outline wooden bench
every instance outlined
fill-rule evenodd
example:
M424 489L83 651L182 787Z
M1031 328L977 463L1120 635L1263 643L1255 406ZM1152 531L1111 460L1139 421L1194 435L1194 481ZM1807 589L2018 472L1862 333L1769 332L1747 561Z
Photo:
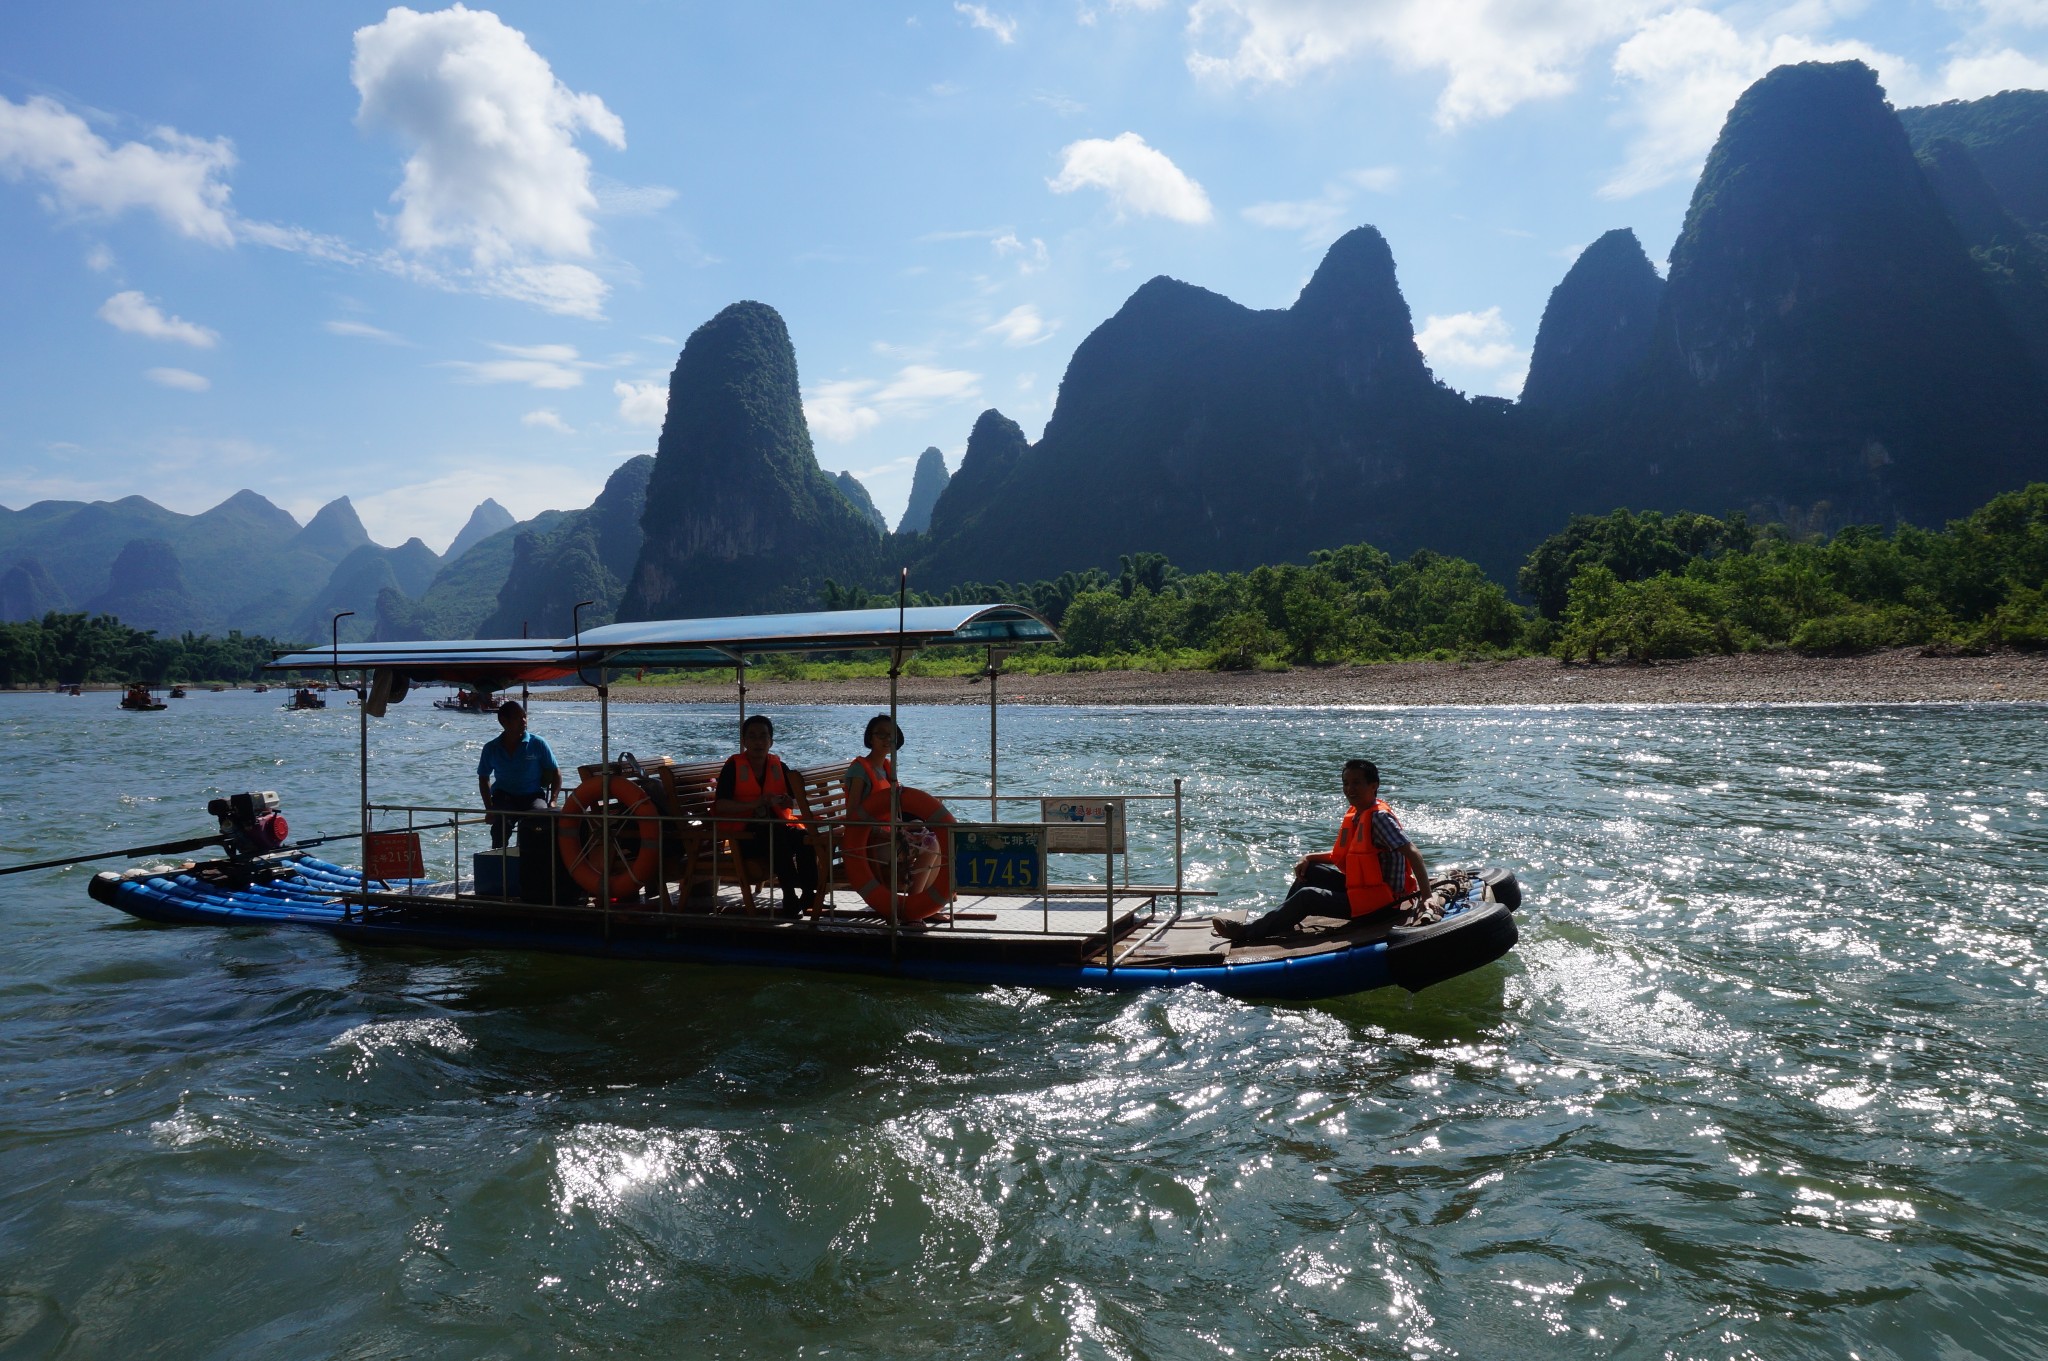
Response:
M660 884L648 886L670 911L677 907L668 887L671 883L685 905L700 884L714 892L719 883L739 886L745 912L758 911L756 895L769 879L768 867L748 863L734 851L731 840L715 835L713 813L717 778L724 760L679 764L662 757L644 761L580 766L577 773L582 781L606 772L636 780L664 817L687 819L685 823L663 822ZM846 883L838 849L841 837L826 833L824 825L845 817L844 762L809 768L789 768L802 787L812 823L805 839L817 860L821 894Z

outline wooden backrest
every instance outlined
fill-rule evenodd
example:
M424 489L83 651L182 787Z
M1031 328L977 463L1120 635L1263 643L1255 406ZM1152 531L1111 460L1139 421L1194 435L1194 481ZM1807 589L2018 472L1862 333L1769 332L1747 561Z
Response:
M650 780L659 782L667 815L708 820L714 803L717 778L724 765L724 759L679 764L666 758L656 758L640 762ZM846 808L844 775L849 763L840 762L808 768L790 767L791 773L800 783L814 821L843 818ZM578 769L586 778L599 770L595 765Z
M850 763L842 762L802 769L796 772L803 785L806 802L814 821L836 820L844 817L846 812L846 791L844 777Z
M676 816L695 818L708 818L714 801L717 776L723 764L722 760L670 765L662 773L662 780L667 799L666 813Z

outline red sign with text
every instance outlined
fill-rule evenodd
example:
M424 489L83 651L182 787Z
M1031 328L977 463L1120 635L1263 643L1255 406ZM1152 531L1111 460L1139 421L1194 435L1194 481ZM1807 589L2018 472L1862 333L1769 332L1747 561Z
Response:
M406 831L369 832L365 841L365 878L376 880L417 879L425 876L419 833Z

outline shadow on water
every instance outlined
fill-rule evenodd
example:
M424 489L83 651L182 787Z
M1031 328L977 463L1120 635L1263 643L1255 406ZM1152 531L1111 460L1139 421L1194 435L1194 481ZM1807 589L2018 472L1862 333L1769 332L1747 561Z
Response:
M1011 1023L988 1006L989 988L784 970L633 962L510 953L458 956L350 948L355 994L397 1012L427 1004L458 1020L476 1045L470 1059L480 1080L522 1088L587 1092L628 1087L682 1094L734 1109L832 1101L886 1076L904 1061L907 1037L917 1040L917 1065L936 1080L967 1071L972 1053Z
M1512 956L1411 994L1395 986L1307 1005L1352 1025L1370 1027L1433 1044L1477 1041L1497 1037L1508 1017L1510 980L1518 968Z

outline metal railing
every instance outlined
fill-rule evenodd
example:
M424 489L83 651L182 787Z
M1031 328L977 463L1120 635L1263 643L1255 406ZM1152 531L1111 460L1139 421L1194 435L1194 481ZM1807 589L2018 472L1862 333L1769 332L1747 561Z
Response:
M614 920L738 919L720 892L737 883L743 912L762 909L749 901L776 871L772 860L757 879L726 828L741 826L801 837L797 854L818 857L817 900L802 926L813 929L868 917L866 913L839 915L831 906L834 889L851 886L833 872L846 864L845 835L854 828L890 837L891 855L865 854L877 880L895 888L884 909L869 905L889 923L892 937L907 924L899 910L907 894L894 851L897 835L912 825L945 834L949 826L910 818L813 817L805 826L777 817L726 816L704 807L666 813L635 800L623 806L607 794L592 810L569 812L557 807L480 812L473 806L369 803L366 813L385 822L380 831L443 832L452 870L444 881L376 894L365 878L360 907L367 912L385 902L441 901L482 911L512 906L601 917L608 937ZM1037 935L1088 939L1100 935L1110 969L1181 918L1187 898L1213 896L1184 884L1184 789L1179 778L1170 794L953 794L953 804L1014 804L1056 799L1113 801L1117 823L992 822L1004 830L1101 827L1103 881L1040 882L1030 894L980 893L981 898L1037 898L1040 909ZM463 828L504 827L503 844L518 843L522 877L538 872L549 876L544 893L526 882L517 896L478 895L473 871L462 855ZM1132 883L1130 830L1121 805L1135 802L1172 805L1172 884ZM1100 927L1055 927L1053 902L1099 895L1105 907ZM944 913L943 929L964 933L1017 934L1022 927L1014 915L988 926L954 911ZM1133 930L1158 923L1142 940L1119 950L1119 903L1140 895L1152 901L1122 925ZM573 843L580 874L569 872L579 891L562 902L561 850ZM961 896L951 882L939 885L941 896L956 907ZM1172 913L1161 923L1158 898L1173 897ZM1119 829L1124 833L1121 883L1117 871ZM534 826L546 854L532 856ZM653 803L654 795L641 781L630 781ZM422 814L445 819L422 825Z

